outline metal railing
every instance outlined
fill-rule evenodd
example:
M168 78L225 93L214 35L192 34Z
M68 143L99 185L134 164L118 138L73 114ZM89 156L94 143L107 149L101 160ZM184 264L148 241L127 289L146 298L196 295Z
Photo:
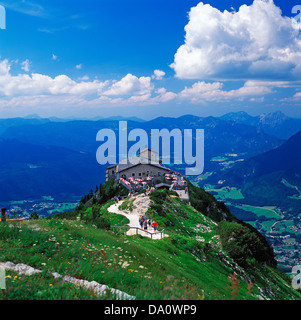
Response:
M139 233L138 231L141 231L151 235L151 239L153 238L153 234L154 235L160 234L161 235L160 239L162 239L163 238L165 233L165 229L161 230L163 231L158 231L154 233L147 231L143 229L137 227L121 226L111 226L111 228L112 228L114 232L116 228L117 229L136 229L136 235L140 234Z

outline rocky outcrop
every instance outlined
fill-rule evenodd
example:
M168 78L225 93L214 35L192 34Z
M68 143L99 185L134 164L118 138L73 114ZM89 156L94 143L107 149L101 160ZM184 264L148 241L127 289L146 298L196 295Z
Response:
M74 285L78 285L94 292L99 296L103 296L108 292L116 297L117 300L133 300L136 298L128 294L117 289L110 288L106 285L100 284L95 281L88 282L90 281L78 279L67 275L63 276L58 273L54 272L51 275L55 278L60 278L64 282L74 283ZM4 269L8 270L12 270L20 274L26 275L30 276L31 275L42 272L43 271L34 268L25 264L19 263L21 264L15 264L11 262L0 262L0 266L4 267Z

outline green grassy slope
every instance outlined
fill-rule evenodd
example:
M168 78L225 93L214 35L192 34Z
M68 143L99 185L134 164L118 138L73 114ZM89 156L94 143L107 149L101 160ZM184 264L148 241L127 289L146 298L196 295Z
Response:
M168 237L158 241L139 236L128 236L110 231L106 224L94 223L101 217L113 225L127 225L127 219L107 212L107 208L112 202L103 204L95 203L89 208L82 207L73 212L55 216L51 219L32 220L14 224L5 224L0 227L0 262L11 261L15 263L23 263L44 271L40 274L31 276L19 276L7 270L7 290L0 291L0 299L113 299L111 295L98 297L92 292L52 277L50 273L55 272L90 281L95 281L123 291L141 300L156 299L220 299L301 299L301 294L292 289L288 279L269 263L269 257L264 261L249 252L258 253L258 249L251 245L262 244L262 239L245 226L234 221L215 221L180 199L175 194L165 191L155 191L150 195L153 202L147 214L158 221L160 229L165 228ZM243 255L243 263L235 256L237 247ZM249 244L251 250L245 250Z

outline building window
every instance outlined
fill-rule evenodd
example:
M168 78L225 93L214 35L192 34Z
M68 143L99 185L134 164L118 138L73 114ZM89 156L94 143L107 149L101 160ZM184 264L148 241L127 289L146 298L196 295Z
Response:
M112 174L114 174L114 170L112 170Z
M135 176L135 173L132 173L132 176Z

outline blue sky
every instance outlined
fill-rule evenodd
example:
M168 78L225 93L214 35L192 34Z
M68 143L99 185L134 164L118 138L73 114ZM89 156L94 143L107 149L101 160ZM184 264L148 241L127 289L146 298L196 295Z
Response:
M29 114L37 114L43 117L53 116L62 117L89 117L118 115L135 116L147 119L159 116L179 116L183 114L210 115L219 115L229 112L242 110L252 114L281 110L291 116L301 117L300 73L301 69L301 39L298 35L299 29L291 9L299 3L280 1L210 1L204 2L189 0L101 0L71 1L63 0L20 1L0 1L6 10L6 29L0 31L0 117L25 116Z

